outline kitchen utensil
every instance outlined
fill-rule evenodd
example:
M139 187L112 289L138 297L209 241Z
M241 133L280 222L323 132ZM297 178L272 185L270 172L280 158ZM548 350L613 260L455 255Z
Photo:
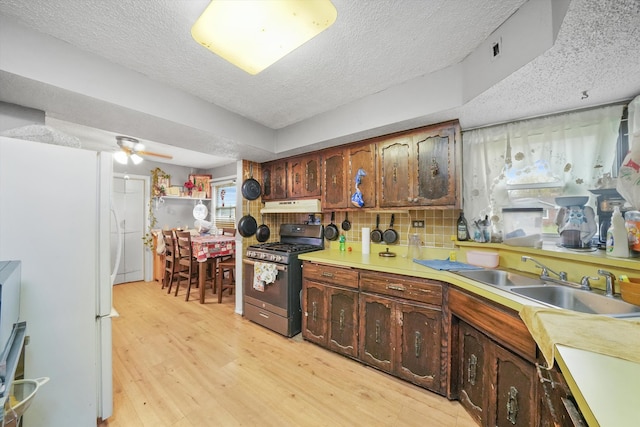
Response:
M256 234L256 238L258 242L263 243L267 241L269 239L270 235L270 230L268 226L264 223L264 215L262 215L262 223L257 229Z
M324 235L327 240L333 241L337 239L339 235L339 231L337 227L334 222L335 220L335 212L332 212L331 216L331 220L330 224L326 226L324 231Z
M382 232L379 228L379 214L377 214L376 217L376 225L375 230L371 231L370 238L372 242L376 243L380 243L382 240Z
M253 178L253 168L251 164L250 169L250 177L243 182L241 189L243 197L248 200L255 200L260 196L261 192L261 187L258 181Z
M391 244L395 243L398 239L398 233L393 229L394 219L394 214L391 215L390 225L388 229L384 231L383 236L382 236L385 243L390 244Z
M351 223L348 218L348 212L345 212L345 218L341 225L342 229L345 231L349 231L351 228Z
M257 229L257 223L254 217L249 213L245 214L239 221L237 227L238 231L242 237L248 237L252 236L256 233Z
M395 257L396 255L396 253L392 252L389 251L389 248L385 248L387 249L383 252L379 252L379 256L382 257Z

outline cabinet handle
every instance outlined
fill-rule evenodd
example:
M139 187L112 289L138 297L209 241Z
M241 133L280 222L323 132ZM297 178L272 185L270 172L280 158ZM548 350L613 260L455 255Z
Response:
M432 163L430 167L431 176L434 177L439 174L439 166L435 157L432 158Z
M421 349L422 339L420 331L415 331L414 342L415 353L415 357L418 358L420 355Z
M323 272L320 274L324 277L334 278L334 274L329 272Z
M301 173L296 173L295 176L295 182L296 184L300 184L300 179L301 181L300 174Z
M337 177L334 173L334 175L332 175L332 183L334 186L337 185Z
M468 361L467 374L468 377L467 380L469 384L474 385L476 384L477 364L477 357L475 354L471 354Z
M380 321L378 320L376 320L375 324L375 342L379 344L381 342L380 331L381 333L381 328Z
M317 303L318 302L314 301L312 303L312 317L313 321L316 321L317 319Z
M392 284L390 284L385 287L390 290L395 290L404 292L405 290L404 286L400 285Z
M343 309L341 309L339 317L339 328L341 332L344 328L345 316L345 310Z
M536 363L536 369L538 377L541 383L543 383L548 382L553 390L554 388L555 390L555 384L556 384L552 379L548 378L546 378L542 372L542 369L549 371L551 368L548 369L541 366L540 364Z
M510 386L508 395L507 408L507 420L515 425L517 420L518 407L517 398L518 390L514 386Z
M394 182L397 182L397 164L394 164L393 169L392 177Z

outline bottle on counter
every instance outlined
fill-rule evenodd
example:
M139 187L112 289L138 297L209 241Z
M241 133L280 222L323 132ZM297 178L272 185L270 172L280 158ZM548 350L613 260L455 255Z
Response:
M606 247L606 253L608 256L624 258L629 257L629 241L625 222L620 211L619 206L614 206L614 211L612 215L611 224L607 232Z
M344 251L346 250L345 245L346 247L346 238L344 234L341 234L339 238L339 249L340 251Z
M463 212L461 211L459 217L457 221L457 240L460 241L466 241L470 239L468 225Z

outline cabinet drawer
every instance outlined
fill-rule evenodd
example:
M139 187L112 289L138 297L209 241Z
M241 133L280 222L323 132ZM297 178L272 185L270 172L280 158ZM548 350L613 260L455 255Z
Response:
M316 281L357 289L358 287L358 272L352 269L305 262L303 266L303 278Z
M442 284L438 282L424 279L407 279L394 275L362 273L360 279L360 289L364 291L393 296L405 299L417 301L440 306L442 305Z

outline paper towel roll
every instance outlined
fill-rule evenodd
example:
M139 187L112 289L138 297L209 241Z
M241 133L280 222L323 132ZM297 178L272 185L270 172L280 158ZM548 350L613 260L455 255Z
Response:
M370 252L370 228L366 227L361 228L362 238L362 253L365 254L369 254Z

